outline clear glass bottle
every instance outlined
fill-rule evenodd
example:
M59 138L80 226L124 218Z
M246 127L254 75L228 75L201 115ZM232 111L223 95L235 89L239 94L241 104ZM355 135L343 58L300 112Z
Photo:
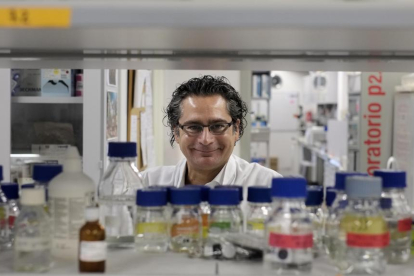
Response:
M209 221L209 230L208 232L209 238L213 238L218 237L223 234L231 232L234 233L238 233L242 232L243 228L243 217L239 206L240 202L240 193L239 189L230 187L229 188L211 189L209 193L209 203L211 207L211 211Z
M109 247L134 247L134 239L133 212L135 208L136 190L144 188L142 178L134 163L137 155L136 143L132 142L110 142L108 145L108 154L110 163L98 187L98 194L100 209L101 223L106 230L106 239Z
M58 164L35 164L33 167L33 175L32 177L35 182L35 185L42 186L44 187L46 195L46 202L48 202L48 194L49 182L63 171L63 166Z
M191 252L198 251L201 245L202 237L202 230L201 217L199 211L199 205L201 201L201 189L184 188L170 188L170 202L172 206L172 214L170 224L170 247L172 251L179 252Z
M262 237L264 237L264 233L265 229L264 225L271 211L271 189L266 187L248 187L248 194L249 210L246 217L246 233Z
M51 264L51 227L49 217L44 209L45 199L45 191L43 187L38 187L31 189L23 189L21 192L21 202L22 208L20 213L16 220L15 225L14 263L14 267L15 271L34 272L38 273L49 271Z
M328 216L325 227L326 231L325 236L326 248L327 252L331 259L335 262L342 262L343 260L342 251L341 253L335 252L341 248L335 245L338 243L337 237L338 238L339 225L342 214L347 204L347 195L345 189L346 178L352 176L366 176L366 174L359 173L355 172L336 172L335 177L335 185L336 195L331 207L330 207Z
M210 188L209 186L201 185L187 185L186 188L193 188L200 189L201 193L200 213L202 222L202 237L204 241L208 236L209 220L209 216L211 212L211 210L210 206L208 202Z
M21 208L19 198L19 188L18 184L14 183L2 183L1 185L1 189L5 195L8 201L8 223L9 229L8 238L8 242L5 246L9 248L12 247L14 240L14 229L15 221L19 214Z
M168 221L165 210L167 203L167 190L160 188L157 189L154 188L146 190L137 190L135 221L134 219L135 229L135 247L138 251L151 252L166 252L168 248L169 242Z
M323 197L323 188L320 186L307 186L307 196L305 204L310 215L313 227L313 251L314 257L318 257L323 247L322 241L323 229L323 224L324 214L322 209Z
M291 274L310 273L312 266L313 254L312 250L313 244L313 230L312 223L309 212L306 210L305 201L307 193L305 178L274 178L272 182L272 199L273 197L272 211L266 223L266 232L265 236L267 245L264 251L264 267L265 273L274 274Z
M412 225L411 209L405 196L406 180L406 173L402 171L376 170L378 171L374 171L374 176L382 177L383 188L382 197L392 199L391 210L392 216L388 218L390 234L390 244L387 250L388 263L397 264L407 263L410 259L411 237L411 223Z
M323 207L323 244L326 254L329 255L329 238L327 234L328 232L327 228L329 227L329 222L328 220L329 214L332 204L336 197L336 191L334 187L326 187L325 190L325 203Z
M94 273L104 273L106 264L107 252L107 245L105 241L105 230L99 222L99 207L95 206L90 206L85 209L85 218L86 222L81 228L79 232L79 272Z
M380 207L380 200L382 189L382 183L381 178L375 177L352 176L347 178L346 183L346 191L348 198L348 204L340 221L339 241L337 245L341 248L345 248L346 253L339 268L343 274L382 274L385 270L387 262L385 252L385 248L388 246L390 237L388 227L382 211Z

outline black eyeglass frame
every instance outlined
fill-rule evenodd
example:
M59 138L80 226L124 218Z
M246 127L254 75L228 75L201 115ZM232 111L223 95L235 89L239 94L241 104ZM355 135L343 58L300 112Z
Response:
M182 129L186 134L191 135L198 135L202 133L205 127L207 127L210 133L214 135L223 135L228 129L231 125L234 125L234 121L232 121L228 123L215 123L207 125L197 124L196 123L192 124L186 124L182 125L178 123L178 127ZM204 128L199 132L195 133L190 133L183 128L187 126L200 126ZM225 125L228 127L220 133L215 133L211 131L211 126L215 126L213 125Z

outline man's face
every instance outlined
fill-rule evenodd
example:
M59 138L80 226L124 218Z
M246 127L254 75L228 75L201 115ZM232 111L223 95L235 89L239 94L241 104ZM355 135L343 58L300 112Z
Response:
M175 138L187 160L189 166L194 169L201 170L213 170L223 167L227 162L233 151L234 146L239 137L239 119L235 124L230 126L222 135L213 135L206 126L201 133L196 135L190 134L177 127L175 132ZM194 96L188 97L182 101L181 110L181 117L179 120L179 125L192 125L196 124L203 125L209 125L219 123L230 123L232 119L228 112L226 100L221 95L215 95L206 97Z

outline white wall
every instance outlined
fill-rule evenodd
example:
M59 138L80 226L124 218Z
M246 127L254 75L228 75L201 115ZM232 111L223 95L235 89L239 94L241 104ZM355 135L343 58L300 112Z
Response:
M168 134L170 130L164 126L164 122L161 120L164 116L163 109L166 108L171 98L172 93L179 85L188 80L195 77L199 77L204 75L225 76L233 87L238 91L240 91L240 71L193 70L166 70L162 72L158 71L154 72L154 125L155 145L159 145L156 147L157 165L175 165L184 157L181 152L178 145L174 144L173 149L169 143L169 138ZM240 147L238 142L234 150L234 154L240 155ZM159 105L160 101L162 101L163 105ZM163 82L163 89L160 87ZM162 96L158 94L162 92ZM162 156L159 152L163 152Z

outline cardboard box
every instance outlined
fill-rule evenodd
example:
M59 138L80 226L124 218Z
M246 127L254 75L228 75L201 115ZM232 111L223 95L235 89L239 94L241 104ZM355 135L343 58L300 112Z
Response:
M278 158L276 157L270 157L270 169L275 170L273 171L278 171Z

